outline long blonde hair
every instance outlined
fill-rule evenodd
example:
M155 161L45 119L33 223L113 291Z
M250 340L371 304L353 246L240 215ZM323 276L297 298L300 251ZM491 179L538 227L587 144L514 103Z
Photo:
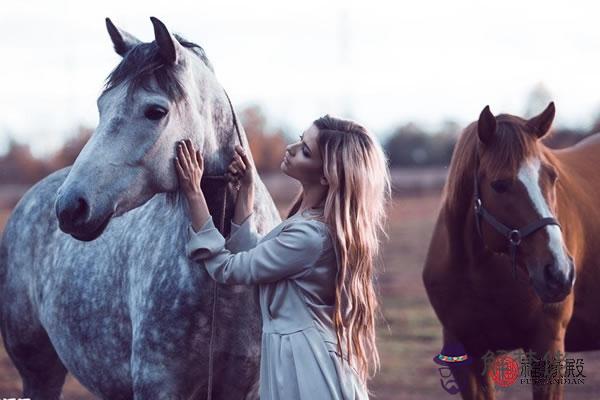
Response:
M380 360L376 344L376 331L375 314L380 309L374 285L376 260L380 249L379 233L388 238L384 227L386 220L386 208L391 197L391 187L388 160L382 148L370 132L355 122L325 115L312 123L320 130L317 139L323 162L323 173L329 185L324 205L323 218L331 230L338 264L335 295L334 324L338 341L338 350L342 355L341 342L346 344L348 358L351 364L353 354L357 359L357 373L365 386L380 368ZM302 191L291 207L288 217L299 209L303 196Z

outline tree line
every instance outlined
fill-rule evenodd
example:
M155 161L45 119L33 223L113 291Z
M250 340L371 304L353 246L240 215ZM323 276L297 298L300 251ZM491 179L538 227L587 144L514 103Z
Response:
M392 167L423 167L448 166L456 143L462 128L454 122L445 122L440 129L434 132L427 131L413 123L405 124L394 129L381 143ZM93 130L87 127L79 127L74 135L64 143L62 147L48 157L38 158L32 155L29 145L10 139L7 153L0 157L0 184L32 184L40 180L54 171L73 164L78 155L93 133ZM255 105L244 108L240 114L240 121L245 129L256 166L259 173L278 172L287 144L297 140L297 135L284 128L271 126L263 110ZM552 148L560 148L570 146L585 137L600 130L600 121L589 130L583 129L555 128L550 136L543 139L546 145Z

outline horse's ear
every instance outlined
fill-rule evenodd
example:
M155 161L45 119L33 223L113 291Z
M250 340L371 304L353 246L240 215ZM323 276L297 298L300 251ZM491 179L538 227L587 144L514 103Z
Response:
M532 118L527 121L527 126L534 135L538 138L542 137L549 131L555 116L555 107L554 102L550 102L544 111L540 114Z
M141 41L136 38L132 35L116 27L109 18L105 18L106 26L109 34L114 46L116 53L123 56L132 48L141 43Z
M181 59L182 49L181 45L171 34L163 23L158 19L154 17L150 17L154 28L155 38L157 44L159 48L159 53L166 63L176 64Z
M493 140L496 132L496 119L490 110L489 105L482 110L478 122L478 134L479 138L482 142L486 144L490 144Z

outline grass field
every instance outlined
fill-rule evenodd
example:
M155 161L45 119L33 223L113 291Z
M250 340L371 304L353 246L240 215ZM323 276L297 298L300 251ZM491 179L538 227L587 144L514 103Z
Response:
M382 311L378 329L378 342L382 363L381 370L371 384L376 399L386 400L397 399L430 399L457 398L461 396L451 396L442 390L436 364L431 359L441 349L441 330L439 322L430 306L421 281L421 273L426 252L439 204L439 194L434 193L429 195L396 197L389 211L388 240L385 244L383 255L384 268L379 272L378 286ZM565 387L566 397L570 399L585 399L596 398L600 384L597 372L600 368L600 355L596 352L576 355L585 359L585 385ZM0 347L0 398L20 395L20 379L4 350ZM64 400L94 399L70 374L64 389ZM531 399L529 386L516 384L508 390L497 393L499 399ZM0 230L8 213L0 211Z

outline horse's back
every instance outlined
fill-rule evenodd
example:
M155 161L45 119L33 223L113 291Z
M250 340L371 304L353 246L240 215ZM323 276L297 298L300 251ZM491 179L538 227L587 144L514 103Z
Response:
M600 162L600 131L584 138L571 146L552 151L561 159L585 161Z
M597 172L600 165L600 133L596 133L585 138L570 147L551 151L558 161L558 165L561 172L560 179L569 187L571 191L581 189L582 193L578 199L579 205L591 213L590 218L597 213L596 208L597 199L600 195L600 176ZM600 214L596 215L600 218Z

